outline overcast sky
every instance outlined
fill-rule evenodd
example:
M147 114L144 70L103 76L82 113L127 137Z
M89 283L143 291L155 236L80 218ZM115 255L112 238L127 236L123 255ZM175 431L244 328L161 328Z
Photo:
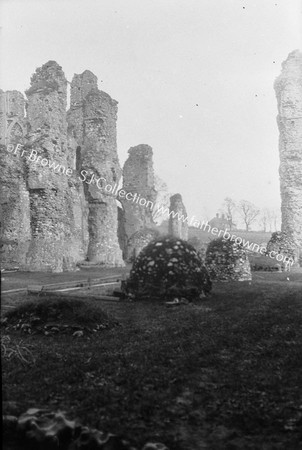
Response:
M153 146L155 171L168 185L171 192L182 194L188 214L203 218L214 215L226 196L252 201L260 207L280 207L278 168L278 131L276 123L277 106L273 84L281 69L281 64L294 49L301 48L302 30L302 1L296 0L0 0L2 26L1 63L1 88L5 90L18 90L24 92L35 69L49 60L55 60L62 66L68 80L75 74L88 69L97 75L100 89L108 93L119 102L118 125L118 151L121 165L125 161L129 147L144 143Z

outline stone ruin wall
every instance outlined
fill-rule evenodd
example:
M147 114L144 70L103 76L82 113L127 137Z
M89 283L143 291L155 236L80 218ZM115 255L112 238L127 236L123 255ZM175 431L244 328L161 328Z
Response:
M157 229L157 225L161 223L167 216L161 213L157 213L158 209L166 209L185 216L187 215L180 193L171 197L169 196L167 186L161 179L154 174L153 163L153 149L148 145L143 144L130 148L128 152L129 156L124 165L123 170L123 190L138 196L136 201L130 201L126 199L119 199L123 205L119 212L119 237L125 260L132 262L146 245L158 237L160 233ZM177 218L170 217L169 228L169 235L175 237L185 240L188 240L188 224L183 222ZM140 199L152 202L153 208L140 204Z
M275 82L275 88L278 104L278 114L277 121L280 135L279 140L280 168L279 167L281 196L282 230L289 239L296 249L296 259L302 256L302 53L297 50L290 54L282 66L282 72Z
M30 201L31 242L26 257L26 268L33 270L49 270L57 272L74 268L76 262L80 257L74 238L74 221L71 195L68 183L68 177L62 173L58 173L33 161L26 160L27 168L27 183ZM31 79L31 86L26 92L28 100L27 113L28 130L27 141L28 147L42 157L68 168L68 152L66 112L67 102L67 81L61 68L55 61L50 61L35 71Z
M1 211L2 215L1 230L2 258L5 267L17 266L24 270L61 272L74 269L77 263L87 260L87 264L103 264L107 266L124 266L124 261L138 254L145 245L158 236L154 219L154 210L168 202L168 193L157 192L153 166L153 152L151 147L143 144L129 149L129 156L123 168L123 190L137 196L135 202L117 197L122 207L118 207L116 197L122 174L118 159L116 138L117 102L104 92L98 89L97 78L93 73L87 70L80 74L75 74L70 85L70 108L67 112L67 81L61 67L54 61L49 61L35 71L31 79L30 88L26 91L27 101L19 91L0 92L1 159L3 170L1 174ZM31 153L70 170L72 174L58 173L48 167L27 158ZM7 144L22 144L27 152L26 156L7 151ZM107 185L116 187L115 193L106 190ZM181 232L180 237L187 239L187 232ZM141 200L155 207L145 206ZM160 180L161 187L166 185Z
M12 91L6 92L0 91L0 124L1 150L0 154L1 162L0 180L1 186L0 197L2 256L11 261L13 266L20 263L25 264L25 256L30 244L31 236L29 210L29 194L26 181L26 166L24 161L17 156L8 153L4 150L9 142L15 145L25 143L25 137L27 133L27 125L25 119L25 100L22 94L17 91Z
M87 252L88 260L95 263L107 263L119 266L123 265L122 252L120 248L117 235L118 219L117 205L115 196L105 190L105 185L118 186L121 176L121 172L117 152L116 132L117 110L117 102L104 92L98 89L96 76L86 70L83 74L74 76L71 85L71 107L68 115L69 123L69 129L78 145L76 149L76 165L79 172L85 171L83 176L85 197L88 205L88 228L89 240Z
M170 197L170 203L169 212L173 212L179 215L174 216L170 215L169 220L169 234L170 236L179 238L183 240L188 240L188 223L178 219L182 217L180 216L187 217L187 213L180 194L176 194Z
M152 204L155 206L157 195L155 188L153 161L153 149L148 145L142 144L130 148L128 151L129 156L124 165L123 170L123 185L122 189L126 192L137 196L135 201L119 198L123 208L120 212L120 236L124 235L124 245L123 252L125 260L130 260L137 256L142 247L142 241L148 243L154 236L153 230L155 226L153 218L153 211ZM148 206L143 205L144 201L140 204L140 198L150 202Z
M114 197L101 194L94 185L88 186L79 176L82 169L92 172L98 177L103 176L109 183L118 182L121 175L116 146L116 126L117 104L110 96L98 90L96 77L88 71L74 77L71 87L71 110L66 114L67 98L67 81L61 67L55 61L50 61L37 70L31 79L31 85L26 93L28 101L18 91L0 92L1 104L0 116L1 138L1 159L3 170L1 176L1 216L2 260L7 267L18 266L23 269L59 271L74 269L76 263L88 257L91 261L113 266L123 264L117 236L117 205ZM28 152L36 151L38 155L72 170L71 176L50 169L20 156L20 152L16 154L6 152L6 145L21 143ZM28 111L25 118L25 107Z

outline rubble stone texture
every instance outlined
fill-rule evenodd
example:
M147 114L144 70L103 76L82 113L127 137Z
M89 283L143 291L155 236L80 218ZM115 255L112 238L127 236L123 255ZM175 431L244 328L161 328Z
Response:
M120 266L124 265L117 234L118 224L118 213L115 193L121 177L121 170L118 159L116 137L117 102L104 92L98 89L96 77L87 70L83 74L74 76L71 85L71 107L68 115L69 129L78 144L76 151L76 166L80 174L84 169L87 179L82 178L84 183L85 197L89 206L88 220L89 241L87 255L89 261L115 266Z
M71 107L67 114L67 81L61 67L54 61L49 61L33 73L30 87L26 93L28 101L18 91L0 92L1 161L3 169L1 176L1 207L2 215L1 232L2 260L5 268L16 266L22 269L38 271L61 271L74 269L76 263L87 259L92 262L109 266L124 265L117 235L118 213L115 193L110 193L108 186L116 187L116 193L121 174L117 153L116 136L117 102L97 88L97 78L89 71L75 76L71 84ZM19 142L27 152L24 157L13 149ZM95 179L102 178L103 190L94 181L90 183L93 175ZM50 162L60 168L56 170L49 168ZM8 144L12 144L13 151L8 151ZM87 175L85 179L81 174L83 169ZM40 163L34 162L39 155Z
M1 185L0 198L2 258L8 268L18 266L20 262L25 264L25 256L28 249L31 237L30 227L29 204L29 195L26 184L26 167L24 160L20 160L19 154L14 154L14 150L17 144L24 144L27 130L24 114L25 114L25 100L22 94L17 91L10 91L6 92L0 91L0 128L1 162L0 181ZM13 145L13 152L7 152L6 149L9 143Z
M203 264L195 249L186 242L180 239L169 237L155 240L146 246L141 252L134 262L129 278L125 283L123 287L125 294L131 298L138 299L146 298L163 300L183 297L189 300L198 299L200 295L208 294L211 290L212 285L206 268Z
M26 264L30 270L48 270L57 272L74 268L79 256L73 237L73 214L72 199L68 184L68 177L63 173L55 173L55 171L27 159L27 181L30 203L31 242L26 258ZM61 67L54 61L50 61L36 70L31 79L31 87L25 92L28 98L27 119L29 125L28 144L31 150L36 151L42 157L68 168L68 154L66 113L67 97L67 81Z
M298 261L302 251L302 53L297 50L289 54L288 58L282 65L282 72L276 80L274 85L278 103L278 114L277 121L280 133L279 142L280 166L279 170L281 195L282 231L289 239L296 248L295 253L296 260Z
M86 97L90 92L92 90L98 90L97 77L93 73L87 70L80 74L75 74L72 80L70 87L70 108L67 115L68 123L69 127L69 131L80 145L83 143L84 137L84 106Z
M175 214L171 214L169 218L169 235L185 240L188 240L188 223L179 219L183 216L185 218L187 217L187 213L180 194L176 194L170 197L170 203L169 212L173 212Z
M274 256L277 268L278 264L283 269L288 268L288 264L291 266L295 264L293 264L296 252L296 249L292 241L286 233L282 232L274 232L271 237L267 245L266 250L266 254L269 258L270 252L276 252L275 256ZM277 255L282 255L283 259L282 261L278 261L276 258ZM289 261L287 264L286 261Z
M225 281L243 281L252 279L251 269L247 253L241 244L239 244L220 238L211 241L207 247L205 263L212 280Z
M139 231L151 229L155 226L152 215L157 195L154 185L153 154L152 147L142 144L137 146L133 147L128 150L129 156L124 165L123 170L123 190L133 195L133 201L125 198L119 198L123 207L123 214L121 218L125 235L126 248L124 248L124 256L128 260L134 257L134 251L138 255L141 245L140 239L136 246L133 235ZM131 246L127 245L131 239Z

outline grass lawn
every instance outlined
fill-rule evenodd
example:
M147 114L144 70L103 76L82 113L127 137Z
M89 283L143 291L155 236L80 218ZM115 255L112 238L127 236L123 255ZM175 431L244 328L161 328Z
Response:
M294 450L302 448L302 274L266 273L255 273L253 282L215 283L211 298L199 303L167 308L164 304L144 302L108 304L86 299L87 306L92 305L94 311L99 307L120 322L120 326L109 327L96 332L85 332L81 338L70 334L36 335L20 334L18 330L2 331L10 336L12 345L20 342L30 350L35 360L31 364L23 363L17 358L3 358L3 413L20 414L30 407L50 408L66 411L69 418L78 417L82 423L110 432L124 435L138 447L149 440L163 442L172 450L194 450L279 449Z

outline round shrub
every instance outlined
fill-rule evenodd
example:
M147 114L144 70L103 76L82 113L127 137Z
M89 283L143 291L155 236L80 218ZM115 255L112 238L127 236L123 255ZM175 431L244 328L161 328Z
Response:
M206 258L205 262L210 274L211 279L215 280L224 281L232 280L237 281L251 280L252 278L249 260L246 252L242 245L222 238L221 238L210 241L206 253Z
M206 269L196 251L190 244L178 238L164 237L156 240L148 244L140 253L136 259L131 270L129 279L125 282L124 289L126 295L135 299L150 298L167 299L184 297L189 300L196 298L211 291L211 283L209 275Z

